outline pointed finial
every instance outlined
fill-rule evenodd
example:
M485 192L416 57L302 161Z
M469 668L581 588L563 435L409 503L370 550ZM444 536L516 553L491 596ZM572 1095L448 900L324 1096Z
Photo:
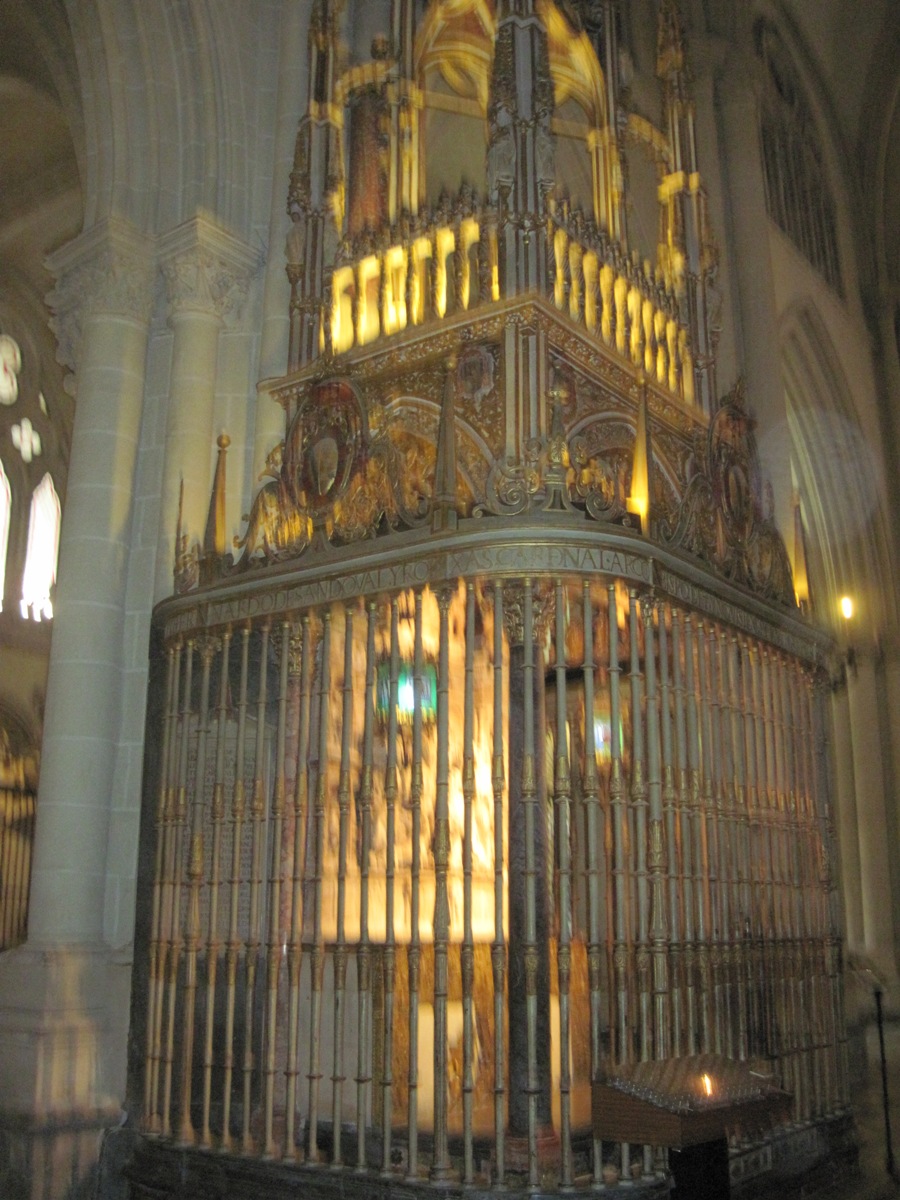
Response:
M225 457L227 449L230 444L230 437L224 433L217 438L218 453L203 544L204 556L216 556L221 558L225 553L225 494L226 488Z
M676 0L661 0L659 12L657 42L657 76L664 79L681 71L684 66L684 48L680 17Z

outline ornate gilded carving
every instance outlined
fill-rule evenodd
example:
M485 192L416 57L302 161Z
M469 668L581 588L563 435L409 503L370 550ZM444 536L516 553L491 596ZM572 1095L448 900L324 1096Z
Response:
M704 444L698 444L692 473L675 513L659 521L658 531L661 543L684 550L710 564L727 578L771 599L795 608L790 566L784 543L774 523L768 503L764 503L764 492L753 430L755 423L744 408L743 386L739 383L727 398L711 421Z
M374 436L370 434L366 413L354 387L346 380L330 380L313 386L301 401L284 441L269 454L264 474L270 477L254 500L244 537L235 539L236 548L244 550L243 564L258 556L275 562L295 557L314 545L345 542L376 536L380 527L414 526L428 517L433 486L433 448L388 423Z

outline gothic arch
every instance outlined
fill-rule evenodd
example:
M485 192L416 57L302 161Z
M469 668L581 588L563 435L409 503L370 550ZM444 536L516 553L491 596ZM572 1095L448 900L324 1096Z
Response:
M78 50L87 143L85 159L86 229L113 212L147 231L160 231L189 219L199 209L206 209L240 232L247 228L252 190L250 144L256 100L248 103L243 81L247 70L243 58L257 42L230 7L160 6L125 3L108 6L76 6L71 15L72 30Z
M836 621L835 600L846 591L858 596L867 624L874 631L897 620L897 604L892 583L889 541L885 527L885 479L881 447L867 438L854 412L852 393L826 329L814 306L807 303L786 314L781 354L787 421L791 442L792 464L804 516L810 533L812 589L819 616L830 625Z
M754 39L761 77L759 119L760 139L769 216L807 260L839 295L844 291L836 221L836 207L821 127L823 123L809 99L809 90L799 68L798 56L785 37L781 25L760 16L754 24Z

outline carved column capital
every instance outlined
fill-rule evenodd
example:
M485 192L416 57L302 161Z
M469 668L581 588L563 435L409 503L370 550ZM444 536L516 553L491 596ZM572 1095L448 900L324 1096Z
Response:
M84 326L88 318L100 313L126 317L145 326L149 325L153 300L154 258L152 241L124 220L110 216L48 257L47 266L58 282L45 299L53 313L50 324L58 343L57 358L70 369L74 371L79 358Z
M515 581L503 586L503 617L506 634L510 646L521 646L524 641L524 586L522 582ZM555 610L555 599L551 587L533 581L530 586L532 590L533 638L535 644L541 644L544 639Z
M166 284L169 320L184 312L199 312L222 319L240 308L259 262L258 256L241 240L206 216L198 215L167 233L160 242L160 265Z

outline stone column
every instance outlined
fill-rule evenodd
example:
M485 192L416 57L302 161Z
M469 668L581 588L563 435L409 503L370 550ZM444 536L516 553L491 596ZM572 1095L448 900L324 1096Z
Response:
M716 91L721 129L720 144L723 148L724 201L730 220L733 295L725 298L727 308L732 310L736 327L736 355L746 382L747 407L760 423L757 433L766 479L772 482L775 500L775 515L780 529L786 534L793 528L790 464L790 438L787 431L784 386L781 378L775 284L770 261L770 222L766 206L764 174L759 138L758 103L753 84L754 63L736 54L725 60Z
M15 1136L26 1139L35 1180L44 1177L42 1196L67 1195L75 1177L86 1173L97 1150L96 1128L119 1109L125 1036L124 1021L119 1025L103 931L108 833L116 752L122 708L123 636L127 568L153 279L152 245L125 222L110 218L56 253L48 264L59 281L51 297L61 360L76 372L77 397L68 483L62 527L35 840L27 944L0 959L0 1110L26 1120ZM54 1163L65 1160L64 1178L54 1180Z
M864 950L885 984L896 984L897 978L892 914L889 830L883 765L884 749L882 741L875 653L868 649L856 651L855 660L848 668L847 681L853 754L861 885Z
M225 316L241 303L257 259L244 243L206 216L200 214L166 234L160 245L161 264L167 287L169 324L173 332L173 339L155 595L159 597L171 594L176 532L182 484L181 527L188 551L202 541L208 511L217 431L214 422L219 332Z

